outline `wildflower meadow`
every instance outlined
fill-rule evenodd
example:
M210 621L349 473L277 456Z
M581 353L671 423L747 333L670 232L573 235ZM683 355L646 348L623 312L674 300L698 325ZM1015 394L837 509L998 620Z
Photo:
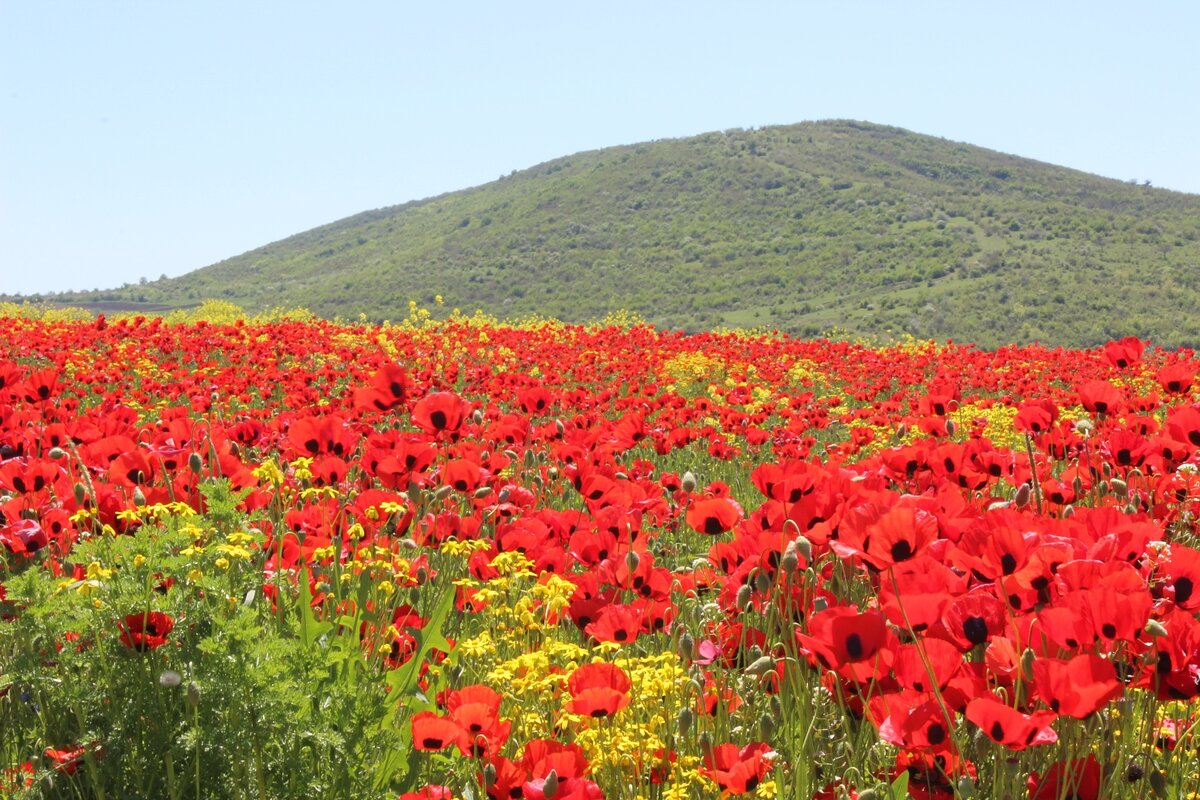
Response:
M419 309L400 324L334 323L299 314L248 319L224 307L162 317L98 317L7 308L0 324L0 798L387 798L391 800L634 800L920 798L1186 798L1200 791L1195 699L1200 693L1200 419L1195 356L1130 338L1090 350L802 340L767 331L681 334L618 317L584 327L537 319L516 325L457 315L438 321Z

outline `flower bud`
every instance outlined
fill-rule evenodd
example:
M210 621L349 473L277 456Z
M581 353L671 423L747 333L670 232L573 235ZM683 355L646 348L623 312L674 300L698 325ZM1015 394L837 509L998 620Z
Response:
M1033 674L1032 669L1037 656L1035 652L1032 648L1026 647L1021 655L1021 666L1022 674L1031 678Z
M1032 489L1029 483L1021 483L1014 496L1013 501L1013 505L1019 509L1023 508L1029 504L1032 493Z
M67 453L62 449L58 447L53 447L48 452L48 458L55 460L61 460L67 458Z
M482 499L487 497L492 494L493 490L490 486L481 486L473 493L474 499Z
M86 499L86 487L81 483L76 482L74 486L74 497L77 505L82 506Z
M193 452L189 455L188 462L189 469L194 473L198 475L202 471L203 465L203 461L199 453Z
M780 561L780 569L785 576L791 576L796 572L799 566L799 557L797 553L797 549L794 542L786 546Z
M738 590L736 594L735 603L736 608L740 611L746 610L750 605L753 593L753 587L749 584L743 584Z
M474 424L478 425L482 423L484 418L483 413L481 409L476 409L472 415L472 419Z
M797 551L807 562L811 562L813 553L813 547L812 542L805 536L801 535L796 538L795 543Z
M776 729L776 725L774 720L769 714L763 714L759 719L758 725L760 740L768 742L772 739Z
M443 500L452 493L453 487L449 485L443 485L438 488L435 493L435 498L439 500Z
M492 763L488 763L483 769L482 782L485 790L489 790L495 785L497 778L497 772L496 768Z
M680 486L681 490L687 493L691 493L695 491L697 487L697 477L690 471L686 471L681 478Z
M635 550L629 550L625 557L625 563L630 572L636 571L640 563L640 556Z
M509 449L506 449L501 452L510 460L513 461L517 460L519 456L517 452Z
M676 720L677 728L680 736L687 736L691 729L694 719L694 714L690 708L685 707L680 710Z
M135 506L145 506L147 502L143 491L140 486L134 488L133 499Z
M558 790L559 786L559 779L555 770L551 769L544 781L542 789L543 795L547 800L551 800Z
M1154 638L1162 638L1168 636L1168 631L1164 625L1157 620L1149 619L1144 627L1145 633Z
M684 632L680 637L678 645L678 650L679 654L683 659L690 660L694 659L695 654L696 642L690 633Z
M1112 478L1109 482L1109 487L1112 493L1118 497L1125 497L1128 493L1128 485L1124 480L1117 478Z
M196 681L190 681L187 687L187 702L194 708L198 707L201 699L201 687Z
M754 578L754 586L755 590L762 594L768 593L771 587L771 577L765 572L759 571Z
M775 670L776 663L774 658L768 655L765 655L760 657L744 669L746 674L755 677L760 677Z

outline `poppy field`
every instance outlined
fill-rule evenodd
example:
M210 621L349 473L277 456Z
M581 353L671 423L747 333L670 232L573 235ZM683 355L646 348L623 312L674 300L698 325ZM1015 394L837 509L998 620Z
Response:
M90 319L9 313L0 322L0 797L675 800L714 798L1177 798L1200 796L1196 698L1200 693L1200 414L1194 354L1127 339L1093 350L802 340L763 332L680 334L621 319L588 326L456 317L437 322L418 310L402 324L333 323L302 316Z

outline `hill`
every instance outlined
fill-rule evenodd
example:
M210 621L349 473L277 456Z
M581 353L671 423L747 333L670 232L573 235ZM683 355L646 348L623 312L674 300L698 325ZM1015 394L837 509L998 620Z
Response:
M1081 346L1132 333L1166 345L1200 346L1200 197L1117 181L891 127L848 121L827 121L749 130L733 130L578 153L517 172L482 186L360 214L285 239L182 276L100 293L54 296L55 302L186 305L215 297L248 307L303 306L325 316L402 318L410 298L429 305L436 294L467 312L480 308L505 318L537 313L576 322L627 308L660 325L692 329L721 325L762 326L811 335L835 327L852 332L904 332L989 346L1028 341Z

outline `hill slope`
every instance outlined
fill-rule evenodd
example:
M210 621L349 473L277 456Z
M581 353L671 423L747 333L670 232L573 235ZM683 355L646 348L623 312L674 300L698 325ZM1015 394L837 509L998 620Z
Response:
M301 305L323 315L402 318L410 298L429 304L436 294L467 312L480 308L504 317L537 313L579 322L624 307L662 325L693 329L724 324L774 327L809 335L835 326L850 331L901 331L986 345L1037 340L1052 344L1089 345L1126 333L1149 337L1162 344L1200 346L1200 197L1134 185L889 127L843 120L714 133L586 152L542 164L479 187L357 215L274 243L183 276L105 293L55 298L185 304L218 297L252 308Z

